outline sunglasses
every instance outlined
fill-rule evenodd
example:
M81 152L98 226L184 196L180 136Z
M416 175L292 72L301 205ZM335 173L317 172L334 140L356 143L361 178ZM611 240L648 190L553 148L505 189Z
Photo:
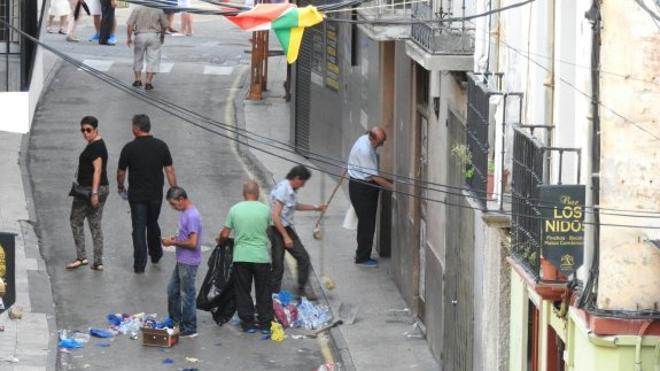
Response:
M80 131L82 133L90 133L94 131L94 129L92 128L81 128Z

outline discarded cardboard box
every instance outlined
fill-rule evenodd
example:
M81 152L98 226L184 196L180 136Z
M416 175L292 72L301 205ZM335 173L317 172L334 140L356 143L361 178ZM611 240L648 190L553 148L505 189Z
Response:
M179 331L178 327L174 327L174 331L172 334L168 333L167 329L161 329L149 328L141 327L142 337L142 343L144 346L148 346L168 348L173 346L178 343L179 337Z

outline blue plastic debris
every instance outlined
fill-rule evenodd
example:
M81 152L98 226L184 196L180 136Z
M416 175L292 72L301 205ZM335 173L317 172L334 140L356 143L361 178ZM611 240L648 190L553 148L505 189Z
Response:
M58 344L59 349L60 348L69 349L77 349L82 347L82 343L74 339L64 338L66 339L61 339Z
M162 362L164 364L172 364L176 361L173 359L168 357L168 358L163 359Z
M118 326L122 323L123 319L122 317L115 314L108 314L107 316L107 320L109 324L116 326Z
M96 343L95 346L98 347L103 348L107 348L111 346L111 344L109 343Z
M90 335L99 338L109 338L114 337L112 333L106 330L95 328L90 328L89 331Z
M292 298L292 294L289 292L285 290L283 290L279 292L278 297L279 300L282 305L285 306L289 304L291 302Z

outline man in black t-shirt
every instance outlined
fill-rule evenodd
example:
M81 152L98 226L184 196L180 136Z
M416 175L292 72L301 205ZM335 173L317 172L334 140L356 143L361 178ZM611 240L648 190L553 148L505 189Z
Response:
M144 273L147 261L147 251L153 264L158 263L163 254L161 243L161 233L158 221L162 203L164 181L163 168L170 186L176 186L176 177L170 152L166 143L153 137L150 133L151 126L149 117L143 113L133 116L132 123L132 131L135 139L125 145L121 152L117 173L118 190L120 194L125 192L124 183L126 172L128 168L128 199L130 206L133 231L132 236L134 248L134 273Z

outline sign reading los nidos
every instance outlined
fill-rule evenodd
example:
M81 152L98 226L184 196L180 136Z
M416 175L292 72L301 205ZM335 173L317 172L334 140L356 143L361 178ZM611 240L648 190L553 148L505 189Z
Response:
M572 274L582 265L584 245L584 213L585 187L581 185L539 185L542 222L541 244L543 257L566 275Z

